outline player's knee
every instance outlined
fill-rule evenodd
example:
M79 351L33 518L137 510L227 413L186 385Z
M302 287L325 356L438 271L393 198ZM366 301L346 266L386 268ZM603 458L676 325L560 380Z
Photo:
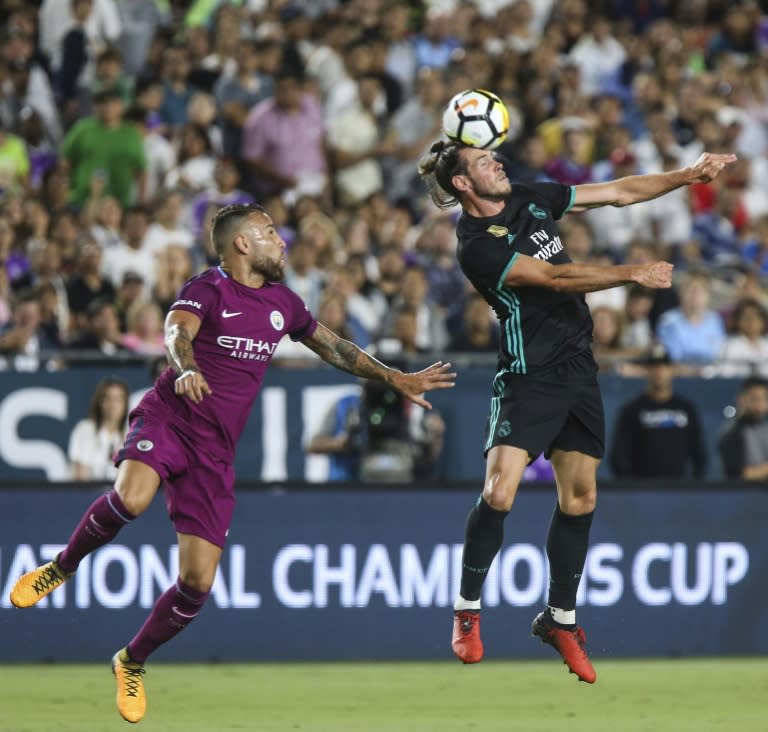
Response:
M186 585L201 593L206 593L210 591L214 579L215 573L201 571L196 569L188 569L184 570L180 570L179 576L182 582Z
M513 481L499 474L490 477L484 488L483 497L486 503L495 510L500 511L508 511L512 508L518 485L516 481Z
M596 508L596 488L586 489L586 490L561 496L560 503L560 507L563 512L570 515L581 515L591 513Z

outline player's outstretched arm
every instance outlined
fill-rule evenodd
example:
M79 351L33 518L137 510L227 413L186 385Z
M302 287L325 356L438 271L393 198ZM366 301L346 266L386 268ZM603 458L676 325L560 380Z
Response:
M699 182L710 182L728 165L736 160L736 156L732 154L721 154L703 153L692 166L678 170L655 174L629 176L604 183L579 185L575 187L574 203L570 211L576 212L607 205L621 207L653 199L683 186Z
M621 285L635 283L651 289L662 289L671 287L672 264L660 261L642 265L627 265L605 266L575 263L568 263L556 265L525 255L518 255L506 275L505 284L511 287L522 287L526 286L543 287L557 291L583 293L607 289Z
M360 377L385 381L411 401L431 410L431 404L423 398L423 393L430 390L454 387L456 374L449 371L450 363L437 362L418 372L412 373L405 373L387 366L350 341L341 338L319 322L314 333L301 342L320 356L324 361L341 370Z
M206 395L211 395L212 391L195 361L192 343L200 327L200 319L187 311L175 310L169 312L166 318L164 330L165 336L165 343L169 359L178 374L174 388L177 395L186 396L195 403L199 403Z

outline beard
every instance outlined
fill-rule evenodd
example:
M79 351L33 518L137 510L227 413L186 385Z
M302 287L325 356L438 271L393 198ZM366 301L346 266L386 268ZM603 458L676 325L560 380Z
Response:
M261 275L268 281L277 282L282 282L285 275L284 266L280 260L274 261L275 260L262 259L252 265L252 271Z
M495 201L504 201L511 191L511 185L509 181L495 181L491 184L483 185L474 180L472 181L475 194L479 197L483 199Z

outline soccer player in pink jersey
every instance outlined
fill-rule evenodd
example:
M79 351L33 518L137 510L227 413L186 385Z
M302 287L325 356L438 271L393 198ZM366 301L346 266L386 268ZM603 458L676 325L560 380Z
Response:
M219 210L212 223L212 240L222 263L186 281L165 320L165 335L170 364L131 413L129 434L114 459L119 471L113 490L97 499L85 512L63 551L52 561L22 576L11 590L10 601L19 608L31 607L71 577L84 557L112 540L120 530L146 510L163 482L169 515L178 534L179 574L176 582L159 598L141 629L111 660L117 683L117 708L125 720L136 723L145 715L144 663L151 653L186 627L197 616L209 594L226 540L234 506L234 450L279 340L286 334L306 345L329 364L359 377L383 380L414 403L430 408L422 393L453 386L455 377L448 364L436 363L417 373L404 373L383 364L351 342L341 338L315 320L300 298L283 284L286 246L265 211L256 205L231 205Z

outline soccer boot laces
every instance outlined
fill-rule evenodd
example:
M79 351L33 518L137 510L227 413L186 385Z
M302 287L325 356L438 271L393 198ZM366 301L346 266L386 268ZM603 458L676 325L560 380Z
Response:
M64 583L73 573L68 573L61 569L55 559L25 574L16 581L10 593L10 601L16 608L26 608L34 605Z
M127 721L133 723L139 722L143 717L146 711L146 697L143 680L145 672L144 665L131 661L124 647L115 654L112 660L112 670L115 676L117 685L116 702L119 713Z

